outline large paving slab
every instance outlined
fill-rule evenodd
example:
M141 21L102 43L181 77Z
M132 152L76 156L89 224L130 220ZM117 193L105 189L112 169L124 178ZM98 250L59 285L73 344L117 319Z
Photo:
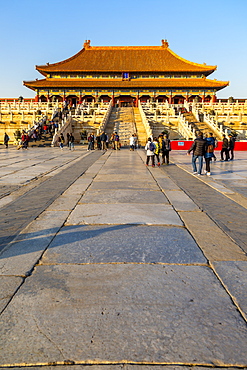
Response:
M113 178L111 182L106 181L106 182L103 181L93 182L89 190L113 189L136 189L143 190L147 189L152 190L161 190L158 186L153 180L149 181L145 181L141 179L137 180L128 180L128 176L126 176L126 180L124 181L117 181Z
M11 276L0 276L0 314L2 311L9 302L13 296L16 290L19 288L23 281L23 278L19 277Z
M164 204L155 204L155 206L148 204L142 204L138 203L128 204L118 203L120 204L78 204L69 216L66 225L93 224L135 224L158 225L164 225L183 226L183 223L176 212L174 210L172 206Z
M81 199L79 203L109 203L107 204L116 203L114 204L123 203L129 203L129 204L133 203L154 204L169 204L169 203L166 197L163 193L159 191L147 190L125 189L104 189L96 191L91 190L86 192Z
M169 178L164 175L164 177L159 177L161 178L156 179L158 184L161 189L165 191L166 190L180 190L180 188Z
M195 239L197 243L203 251L207 259L211 261L230 261L234 260L243 261L247 261L247 257L243 250L236 244L216 225L212 219L207 216L204 212L178 212L185 225Z
M176 211L200 211L199 207L195 204L191 198L186 195L183 191L179 190L180 191L172 190L166 190L165 193L170 202L174 207Z
M129 181L139 181L141 180L142 182L147 181L153 181L153 179L151 175L148 171L144 171L136 173L134 172L130 174L131 171L128 171L128 176L125 175L127 174L122 174L122 168L120 175L119 172L121 170L118 170L118 174L114 175L104 175L105 171L99 172L99 173L94 179L95 182L102 181L106 182L119 181L126 181L126 177Z
M173 227L123 225L109 226L91 226L82 225L78 226L73 226L63 227L53 240L42 259L42 263L54 264L59 263L121 263L125 262L132 263L168 263L189 264L194 263L207 264L206 259L191 236L186 229Z
M62 226L67 217L68 217L69 211L59 211L54 212L50 211L45 211L35 220L28 225L13 242L9 244L7 248L0 254L0 275L27 276L41 257L44 251L48 246L51 241Z
M228 261L226 262L215 262L214 264L216 271L234 299L235 299L237 304L240 308L245 316L247 321L247 261Z
M211 269L205 266L196 266L116 264L93 265L39 266L20 289L1 316L1 331L0 342L2 350L0 366L4 364L14 365L21 364L46 364L67 360L76 361L96 361L104 363L125 361L137 363L148 362L152 363L208 365L218 363L225 365L247 365L247 330L245 322Z

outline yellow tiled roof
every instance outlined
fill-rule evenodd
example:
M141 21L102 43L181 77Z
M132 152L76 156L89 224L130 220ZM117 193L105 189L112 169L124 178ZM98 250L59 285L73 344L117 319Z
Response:
M224 81L211 80L204 78L186 78L180 79L176 78L170 79L134 79L130 80L112 79L60 79L56 78L56 79L50 78L46 79L31 81L24 81L24 85L34 90L38 88L63 88L96 89L150 89L159 89L194 88L213 88L218 90L223 88L227 86L230 82Z
M135 46L101 47L94 47L90 46L90 43L85 43L83 49L70 58L60 62L36 67L39 72L45 75L54 72L194 72L203 73L207 75L213 72L216 68L216 66L208 66L204 64L199 64L188 61L180 57L168 48L168 43L163 42L162 46Z

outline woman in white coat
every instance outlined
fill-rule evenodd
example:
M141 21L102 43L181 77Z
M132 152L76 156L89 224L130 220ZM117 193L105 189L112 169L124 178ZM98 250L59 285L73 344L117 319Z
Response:
M156 148L155 144L153 143L151 138L148 138L148 141L145 147L146 152L147 150L147 154L146 165L148 166L150 158L151 158L152 166L153 167L155 167L154 160L154 152Z

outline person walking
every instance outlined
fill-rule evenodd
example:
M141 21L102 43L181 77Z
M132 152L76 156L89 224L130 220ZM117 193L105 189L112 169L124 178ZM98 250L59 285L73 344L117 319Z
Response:
M171 150L171 145L170 140L167 134L166 133L162 142L162 163L165 164L169 165L169 154Z
M149 161L151 157L152 167L155 167L154 158L154 154L155 148L156 148L154 143L153 143L151 138L148 138L148 141L145 147L145 149L147 153L146 166L150 165L149 164Z
M70 133L68 138L69 142L69 150L74 150L74 137L72 133Z
M107 150L106 144L107 138L107 136L105 132L103 131L101 135L100 134L101 145L101 149L103 150Z
M92 132L88 137L88 150L87 148L88 152L90 150L94 150L94 135Z
M227 139L225 134L223 134L223 139L221 153L221 161L228 161L229 159L229 143L228 139ZM224 158L225 155L225 160Z
M210 133L209 133L206 138L206 143L207 143L206 147L206 151L204 155L206 165L205 174L208 176L212 175L211 174L210 165L211 159L215 157L214 152L215 145L215 141L212 134Z
M134 149L137 149L138 147L138 138L136 132L134 135Z
M230 160L233 160L234 158L234 154L235 140L236 140L234 136L231 134L229 134L229 152L227 153L230 153Z
M96 140L97 150L101 150L102 149L101 138L99 134L96 136Z
M158 139L155 137L153 141L154 145L155 143L154 158L158 159L157 160L157 165L160 166L160 158L159 156L160 152L160 148Z
M60 149L63 150L64 142L64 140L65 142L64 137L62 133L61 134L58 139Z
M190 149L188 150L187 155L190 155L191 151L193 152L192 159L192 164L193 174L196 175L202 175L203 159L204 155L206 151L206 141L207 140L203 139L203 135L202 132L199 132L197 137L194 141ZM199 165L198 172L196 162L198 158Z
M10 139L6 132L5 131L4 138L4 144L7 150L8 146L8 143Z
M118 134L116 133L118 132L115 132L114 139L115 146L115 150L120 150L120 139Z
M70 133L68 131L67 136L67 146L69 149L69 144L70 140L69 142L70 137Z
M134 134L130 137L129 141L130 149L130 151L134 151L135 149L135 138Z

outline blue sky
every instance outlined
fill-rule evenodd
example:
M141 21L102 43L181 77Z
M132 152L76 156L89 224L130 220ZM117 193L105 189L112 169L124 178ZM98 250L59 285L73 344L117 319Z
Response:
M0 24L1 37L0 48L0 97L34 97L35 93L22 85L22 80L31 80L42 77L35 69L35 65L58 62L70 57L79 51L86 39L90 39L93 46L151 45L161 45L161 39L168 39L170 49L182 57L193 62L217 65L217 70L209 78L225 81L230 81L230 86L217 93L218 98L247 98L247 0L207 0L203 1L195 0L126 0L122 1L110 0L96 0L92 1L78 0L9 0L0 0L1 19Z

